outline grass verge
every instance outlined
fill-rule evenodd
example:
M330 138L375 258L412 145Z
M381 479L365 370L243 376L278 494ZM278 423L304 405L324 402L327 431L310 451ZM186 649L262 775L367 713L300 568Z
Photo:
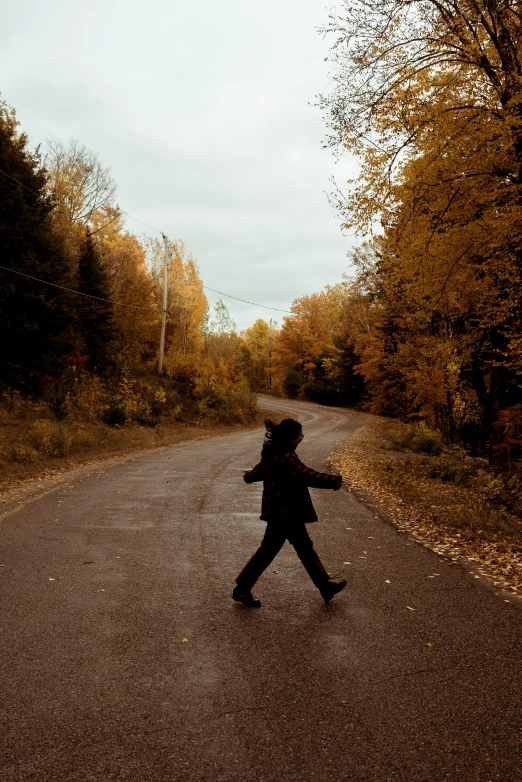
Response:
M3 419L1 432L3 443L20 441L23 431L26 444L20 445L19 460L0 458L0 495L12 490L31 480L53 477L78 466L137 452L175 444L190 440L208 438L261 427L265 418L274 417L274 411L261 409L250 421L243 423L166 422L151 428L132 423L120 428L97 423L68 425L67 431L54 422L52 427L35 426L33 422Z
M512 512L505 498L510 486L485 469L481 460L467 459L463 453L432 450L431 455L407 452L405 444L411 440L407 426L398 422L369 417L368 423L330 457L337 470L349 478L354 494L400 530L437 553L454 561L464 559L473 564L470 572L477 578L488 577L498 589L522 595L522 521L519 514Z

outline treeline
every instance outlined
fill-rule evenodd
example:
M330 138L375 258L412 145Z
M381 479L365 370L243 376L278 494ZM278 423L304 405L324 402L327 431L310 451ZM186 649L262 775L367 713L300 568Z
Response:
M96 154L75 141L66 144L54 140L35 150L20 129L13 109L0 103L0 392L7 400L12 395L48 403L58 419L65 419L72 410L92 411L113 426L131 420L153 426L164 415L187 417L201 416L218 420L247 420L257 409L251 389L266 390L269 385L268 362L270 327L262 320L241 336L221 300L210 312L196 261L180 240L168 245L168 310L163 377L157 376L164 252L163 241L139 238L125 228L124 216L115 199L116 184Z
M351 227L371 238L352 254L357 271L351 282L353 316L350 332L371 409L406 419L424 418L442 431L447 442L462 442L473 449L511 460L521 454L522 432L522 17L517 3L482 0L345 0L325 32L336 39L331 51L332 87L321 103L331 130L330 141L360 157L359 174L346 192L340 190L332 196L346 228Z
M282 393L291 398L299 398L332 406L356 406L362 404L365 398L365 382L357 367L361 361L355 349L353 322L354 315L352 289L348 281L332 286L328 286L320 293L302 297L293 302L290 315L284 319L281 327L274 335L271 360L275 379L272 384L276 393Z
M336 39L331 51L333 89L320 101L331 130L329 141L359 157L359 174L345 191L340 188L331 196L346 229L354 229L368 238L351 254L354 269L345 283L296 301L274 344L276 370L287 394L335 404L361 404L370 410L409 421L424 420L441 431L446 443L457 443L497 461L518 460L522 450L522 20L517 4L446 0L344 0L342 12L332 17L326 32Z

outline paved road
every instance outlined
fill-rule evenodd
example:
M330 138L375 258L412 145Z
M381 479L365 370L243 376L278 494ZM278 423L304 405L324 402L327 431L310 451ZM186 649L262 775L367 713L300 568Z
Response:
M234 577L260 540L265 524L258 519L261 485L245 486L241 470L256 462L261 442L260 430L178 445L74 474L56 489L8 514L0 523L1 642L0 687L0 781L125 780L137 782L254 782L327 781L374 782L520 782L522 778L522 719L521 612L459 568L446 564L375 517L347 492L312 492L322 522L310 527L317 548L331 573L345 569L350 587L326 607L287 544L255 590L264 604L260 610L243 609L229 599ZM287 410L304 422L306 437L299 452L305 462L324 470L328 451L362 425L359 416L280 400L265 403Z

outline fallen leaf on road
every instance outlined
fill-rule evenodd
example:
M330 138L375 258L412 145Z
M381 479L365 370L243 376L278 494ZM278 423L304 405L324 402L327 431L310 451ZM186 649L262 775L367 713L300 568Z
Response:
M388 579L386 580L385 581L386 584L390 584L392 582Z
M368 559L364 556L359 556L359 558L360 558L364 560Z
M98 588L97 592L105 592L105 589L103 588L99 589Z
M411 611L415 611L415 609L409 606L406 606L407 609Z
M349 565L352 563L350 562L346 561L342 563L345 565Z
M204 557L208 557L208 554L204 553L206 554L203 554Z
M431 648L434 645L430 642L429 641L426 645L426 646Z
M188 638L184 637L183 637L181 638L180 639L180 643L186 643L188 642Z
M54 581L57 579L53 578L49 578L49 581Z

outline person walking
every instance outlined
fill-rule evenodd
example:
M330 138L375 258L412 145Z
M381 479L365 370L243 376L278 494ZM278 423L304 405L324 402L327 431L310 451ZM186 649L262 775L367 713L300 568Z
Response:
M327 603L346 586L346 580L338 582L332 581L317 555L305 525L318 520L309 494L308 487L338 490L347 481L341 476L315 471L302 463L296 455L295 450L304 437L302 426L298 421L288 418L275 425L271 420L265 421L266 433L260 461L253 469L246 471L243 477L247 484L263 480L262 510L260 518L268 523L260 546L237 577L232 596L234 600L247 607L261 607L261 602L253 597L251 590L263 572L268 567L287 540L291 543L313 582Z

